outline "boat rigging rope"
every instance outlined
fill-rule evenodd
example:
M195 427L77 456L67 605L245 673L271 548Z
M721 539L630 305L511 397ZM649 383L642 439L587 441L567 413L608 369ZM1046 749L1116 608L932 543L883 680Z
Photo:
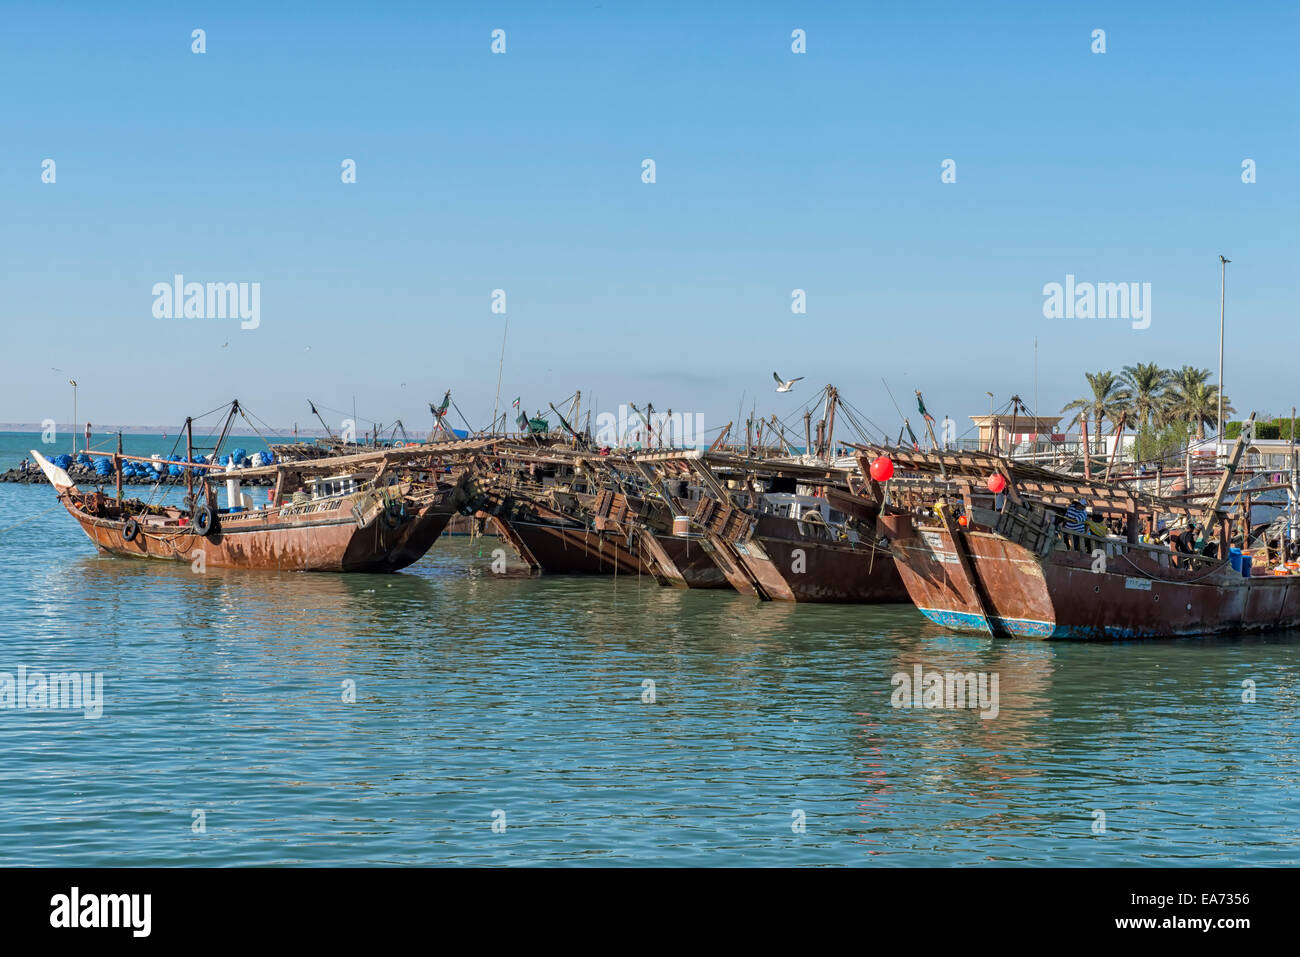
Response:
M819 392L803 404L791 412L783 419L778 420L781 426L789 428L794 427L789 423L796 417L802 417L803 412L815 410L816 405L821 403L825 396L827 390L824 386Z
M250 416L255 419L270 433L278 438L284 439L289 437L276 430L254 413L245 409L241 404L241 413L246 413L246 418ZM270 449L270 443L254 426L254 431ZM252 425L250 420L250 426Z
M240 415L249 425L260 440L270 449L270 442L260 432L246 413L242 405L240 408Z
M53 505L46 509L39 512L28 518L13 525L0 528L0 534L7 532L20 527L33 521L56 509L63 507L63 502L60 500Z
M1126 552L1120 551L1117 556L1123 558L1133 568L1148 579L1164 584L1194 584L1202 581L1221 570L1221 565L1213 565L1205 574L1189 580L1165 579L1159 578L1136 565L1128 556Z
M145 531L142 525L140 533L144 538L151 538L168 546L171 550L173 556L181 553L185 550L177 548L175 542L183 537L188 536L192 538L196 537L196 533L191 530L179 530L173 534L150 533Z
M374 426L381 424L375 420L371 420L360 416L355 416L351 413L329 407L317 401L316 406L344 417L344 419L351 419L355 422L362 422Z
M882 428L841 396L840 402L845 408L854 426L863 437L871 440L870 434L867 429L862 428L861 423L857 421L859 418L870 426L887 440L887 434Z

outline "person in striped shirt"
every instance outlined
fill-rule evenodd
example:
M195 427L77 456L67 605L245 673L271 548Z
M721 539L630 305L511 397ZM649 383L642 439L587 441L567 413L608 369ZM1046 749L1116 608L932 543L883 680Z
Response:
M1067 507L1063 529L1066 534L1067 547L1073 550L1084 550L1084 543L1081 536L1085 532L1088 516L1086 502L1081 498L1076 500Z

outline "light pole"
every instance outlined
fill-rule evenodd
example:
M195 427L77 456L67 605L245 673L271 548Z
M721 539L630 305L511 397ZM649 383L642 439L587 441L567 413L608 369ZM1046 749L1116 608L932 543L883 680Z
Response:
M990 437L987 451L992 452L994 447L995 433L995 425L993 417L993 400L994 396L991 391L986 391L986 395L989 397L990 407L990 421L989 425L990 431L989 435Z
M1218 387L1218 403L1216 429L1217 443L1221 447L1224 429L1223 416L1224 394L1224 313L1226 286L1226 265L1230 262L1220 253L1221 269L1221 300Z
M72 436L72 453L76 455L76 446L77 424L78 420L77 411L77 384L75 380L69 378L69 382L72 386L74 391L74 413L71 430Z

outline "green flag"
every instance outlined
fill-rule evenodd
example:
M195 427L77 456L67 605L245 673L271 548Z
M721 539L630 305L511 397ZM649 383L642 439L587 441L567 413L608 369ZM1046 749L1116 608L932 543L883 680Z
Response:
M917 389L916 393L918 410L926 421L932 424L934 423L934 419L928 412L926 409L921 392Z

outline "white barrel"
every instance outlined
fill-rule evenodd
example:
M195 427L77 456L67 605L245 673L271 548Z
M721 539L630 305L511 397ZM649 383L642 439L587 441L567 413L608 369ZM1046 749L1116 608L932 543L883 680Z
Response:
M226 479L226 488L227 506L231 508L238 507L241 503L241 482L236 478ZM225 467L227 472L233 471L237 466L232 462Z

